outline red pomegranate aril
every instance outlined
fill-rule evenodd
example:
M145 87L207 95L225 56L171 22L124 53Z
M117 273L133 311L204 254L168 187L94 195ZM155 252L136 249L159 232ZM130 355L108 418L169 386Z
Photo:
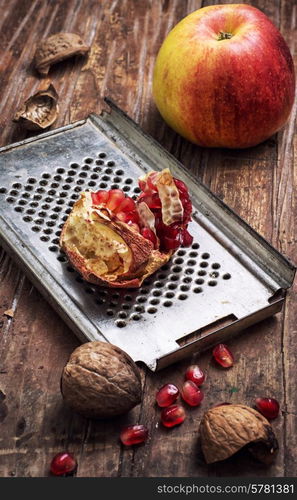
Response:
M233 354L231 352L225 344L218 344L213 350L213 355L215 359L222 367L227 368L233 366L234 360Z
M145 202L148 206L149 208L154 210L159 209L161 209L162 205L161 206L161 201L159 197L158 193L152 193L148 194L144 194L144 196L140 198L140 201Z
M74 473L77 467L77 462L73 455L67 452L61 452L57 454L56 454L52 460L51 462L50 469L51 474L55 475L56 476L64 476L69 475Z
M125 198L125 194L119 189L114 189L109 191L109 198L107 204L107 208L108 206L109 210L114 211L118 208L121 203Z
M189 380L187 380L183 385L183 386L181 390L181 395L184 401L191 406L196 406L200 405L204 397L204 393L203 392L193 381Z
M123 445L130 446L140 444L146 441L148 437L148 430L146 426L142 425L132 425L123 428L120 435L120 439Z
M186 230L188 229L184 229L182 232L182 243L184 247L188 247L192 244L193 240L193 236Z
M133 212L126 212L126 219L128 223L131 222L138 224L139 222L139 216L137 212L135 211Z
M185 377L187 380L191 380L193 382L198 386L202 385L206 378L204 373L202 369L197 365L190 365L186 371L185 376Z
M115 210L121 212L132 212L136 210L136 206L134 200L131 198L127 197L123 199Z
M109 191L99 190L99 191L92 193L91 194L93 204L98 205L107 203L109 198Z
M139 196L139 198L145 194L143 193L145 190L146 186L146 182L140 178L138 180L138 185L140 189L142 192Z
M180 193L180 194L183 193L187 195L188 195L188 191L187 187L184 182L179 179L174 178L174 182Z
M161 413L161 421L164 426L170 428L180 424L185 420L186 416L186 415L185 411L183 407L179 405L171 405L171 406L164 408L163 409Z
M256 406L259 411L268 419L272 419L276 418L279 414L279 405L278 401L272 398L257 398L256 401Z
M122 211L116 211L115 215L121 222L130 223L138 223L139 221L139 219L136 213L131 212L129 213Z
M172 224L169 226L167 226L163 224L163 225L162 229L165 235L170 238L175 238L179 237L180 233L180 228L178 224Z
M170 238L166 236L161 240L162 242L162 246L163 246L165 250L170 251L168 250L173 250L177 249L180 245L180 239L178 238Z
M142 230L141 228L141 233L144 238L152 242L154 246L157 244L157 240L156 236L152 230L148 228L143 228Z
M159 406L162 407L167 407L173 404L176 400L179 394L179 389L173 384L167 383L169 384L166 384L160 388L156 395L156 400Z

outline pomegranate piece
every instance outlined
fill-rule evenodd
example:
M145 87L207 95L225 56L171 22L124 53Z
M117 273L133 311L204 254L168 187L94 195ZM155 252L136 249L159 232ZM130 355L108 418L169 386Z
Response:
M256 401L256 406L260 413L262 413L265 417L269 419L273 419L277 417L279 414L279 404L277 400L272 398L257 398Z
M156 193L147 193L149 194L144 193L139 197L139 201L142 201L146 203L150 209L161 209L162 207L161 201L158 194Z
M160 388L156 395L156 400L159 406L162 407L167 407L173 404L176 400L179 394L179 389L173 384L169 383Z
M92 200L95 205L103 205L109 209L122 222L139 224L139 215L137 211L135 201L131 198L125 196L124 192L119 189L113 189L108 191L101 190L92 193Z
M143 237L152 242L155 248L156 248L157 244L157 240L156 236L152 230L148 228L144 228L140 230Z
M184 182L178 179L174 179L175 184L178 189L180 193L187 195L188 193L188 191L187 187Z
M139 180L139 186L142 192L139 195L136 202L128 196L120 189L112 189L108 191L101 190L92 193L92 200L94 205L100 205L109 209L119 221L129 224L137 224L143 237L147 239L153 243L155 249L158 249L162 252L172 252L182 245L186 247L190 246L193 242L193 238L188 231L187 226L191 219L192 206L187 188L183 181L170 177L175 185L174 188L178 192L179 198L179 202L182 206L181 219L168 225L163 222L164 210L160 197L158 180L161 172L152 172ZM143 223L141 220L138 209L142 201L149 207L153 222L153 227Z
M183 213L182 220L173 223L169 225L164 224L162 218L162 205L158 189L158 172L151 172L147 177L139 179L139 188L143 191L138 198L137 203L145 202L154 215L155 217L155 224L157 236L160 241L160 250L167 252L175 250L181 246L189 246L193 243L193 238L187 230L187 226L191 219L192 205L186 185L180 180L173 178L174 183L178 191L180 201L183 208Z
M116 211L116 209L120 209L120 206L123 200L125 200L125 195L123 191L119 189L111 189L109 192L109 197L107 203L107 208L112 211Z
M191 235L190 234L187 229L183 229L182 234L181 232L182 239L181 237L182 243L182 244L184 247L188 247L192 244L193 240L193 236Z
M108 202L109 196L109 191L99 190L99 191L91 193L92 198L92 202L96 205L105 204Z
M149 435L147 427L143 425L130 425L132 426L127 426L123 428L120 435L120 439L123 445L130 446L140 444L146 441Z
M50 469L51 474L55 475L56 476L64 476L73 474L76 470L77 466L77 462L73 455L67 452L61 452L57 454L56 454L52 460L51 462Z
M206 378L204 373L201 368L197 365L190 365L186 371L185 376L185 377L187 380L191 380L193 382L198 386L202 385Z
M178 238L169 238L165 236L163 240L162 241L163 245L163 249L166 251L175 250L180 247L180 239Z
M213 355L215 359L222 367L227 368L233 366L234 360L233 354L231 352L225 344L218 344L213 350Z
M196 406L200 405L204 397L204 393L203 392L193 381L189 380L187 380L183 385L183 386L181 390L181 395L184 401L191 406Z
M164 408L163 409L161 413L161 421L164 426L170 428L180 424L185 420L186 416L186 415L185 411L183 407L179 405L171 405L171 406Z
M128 197L125 197L120 203L118 207L116 207L116 212L134 212L136 208L136 207L135 203L133 199Z

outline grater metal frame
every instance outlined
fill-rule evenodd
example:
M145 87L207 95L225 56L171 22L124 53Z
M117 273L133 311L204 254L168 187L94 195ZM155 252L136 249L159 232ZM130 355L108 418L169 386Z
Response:
M0 161L3 165L0 175L0 240L6 250L24 270L34 284L82 341L99 340L112 342L127 351L135 361L142 361L152 370L159 369L188 355L223 341L246 327L282 310L287 290L293 284L296 268L292 264L206 187L195 179L175 158L150 137L108 98L111 113L104 112L99 116L92 114L86 119L0 149ZM170 264L144 283L140 290L117 291L100 289L80 282L75 272L68 272L67 260L57 249L57 238L50 236L71 210L69 199L78 196L82 186L95 189L103 182L108 188L123 183L125 190L137 194L136 180L139 175L151 169L160 170L167 167L189 187L194 209L191 229L196 238L192 248L179 250ZM36 218L27 214L35 211L34 203L45 217ZM42 212L41 207L48 204L50 208ZM66 200L68 204L66 209L62 205Z

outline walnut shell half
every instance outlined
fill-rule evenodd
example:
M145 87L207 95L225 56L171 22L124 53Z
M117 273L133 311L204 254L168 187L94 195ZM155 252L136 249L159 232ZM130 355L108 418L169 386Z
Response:
M121 222L106 210L99 210L92 205L92 197L90 192L84 192L74 206L63 228L60 240L61 247L65 252L73 266L78 270L86 281L99 285L121 288L136 288L140 286L146 277L152 274L171 258L172 252L165 254L153 249L153 245L138 232L132 229L128 224Z
M135 363L123 350L111 344L98 341L92 341L84 344L74 350L63 370L61 381L61 392L66 403L75 411L89 418L106 418L116 416L127 412L140 403L142 393L140 373Z
M200 426L201 445L205 459L208 464L227 459L246 445L250 445L249 450L256 458L265 463L271 463L278 449L278 443L271 426L264 416L252 408L244 405L222 405L210 409L203 416Z
M51 126L56 121L59 112L59 108L57 103L58 99L58 95L53 85L51 84L47 84L44 89L40 89L39 91L24 102L20 109L16 113L13 121L18 122L26 129L31 130L43 130Z
M40 42L37 46L35 53L34 60L36 69L43 75L47 75L51 65L76 55L85 55L90 49L83 41L79 35L72 33L57 33Z

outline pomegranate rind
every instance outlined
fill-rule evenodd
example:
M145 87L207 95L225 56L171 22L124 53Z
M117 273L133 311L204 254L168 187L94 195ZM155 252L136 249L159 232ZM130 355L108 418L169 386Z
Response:
M164 224L168 226L176 222L181 222L183 219L184 209L180 197L179 192L175 184L174 179L169 169L167 168L158 173L154 172L147 173L147 175L140 178L140 183L143 188L143 191L149 190L148 181L151 176L154 175L154 184L159 196L161 203L162 220Z
M250 407L243 405L234 405L230 404L213 407L205 413L201 421L200 428L201 443L202 449L205 459L208 464L227 459L246 445L250 444L250 451L262 462L269 463L273 460L278 448L278 444L272 428L267 419L257 411ZM258 446L261 447L261 456L259 450Z
M137 210L140 218L140 222L141 222L143 227L145 227L149 229L155 234L157 241L159 245L159 240L157 236L155 225L155 216L148 206L145 202L140 202L137 207Z
M172 252L165 254L153 249L153 244L139 233L131 228L128 224L122 222L112 215L108 209L93 205L91 192L84 192L75 204L64 225L60 239L60 244L73 266L82 276L85 280L93 284L119 288L139 288L146 277L152 274L170 259Z

